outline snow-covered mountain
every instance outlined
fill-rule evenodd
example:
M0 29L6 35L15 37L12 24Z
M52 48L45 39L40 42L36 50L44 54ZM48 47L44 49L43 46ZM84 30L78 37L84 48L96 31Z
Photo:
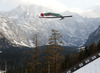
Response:
M88 39L85 44L86 45L88 46L95 42L97 44L100 39L100 25L94 32L90 34Z
M10 39L10 42L21 45L28 46L29 45L27 37L23 31L14 23L8 18L3 16L4 15L0 14L0 33L2 33L9 41Z
M100 22L100 18L85 18L77 14L66 11L67 12L60 13L63 15L71 15L74 17L70 18L65 18L64 20L54 19L41 19L39 18L39 14L42 12L56 12L52 10L41 6L31 5L21 5L16 8L12 10L7 12L3 12L2 14L10 19L10 20L15 24L11 26L13 27L16 23L17 28L13 28L17 30L16 31L19 31L19 29L21 29L20 33L17 33L18 34L20 34L20 39L25 38L24 41L25 41L29 44L33 43L32 42L32 40L34 36L34 34L38 33L39 35L39 39L43 42L41 42L42 44L47 43L48 40L47 39L49 38L51 31L51 29L55 29L59 31L63 36L63 39L64 45L69 46L69 45L78 46L83 45L86 40L91 32L92 32L98 27ZM25 32L26 35L25 36L21 33ZM16 38L18 37L14 36L13 38ZM15 31L14 29L12 32L16 32ZM9 38L12 38L12 37L9 36ZM28 42L27 40L26 38L28 38ZM15 34L16 34L16 33L13 33ZM18 40L17 42L19 42Z

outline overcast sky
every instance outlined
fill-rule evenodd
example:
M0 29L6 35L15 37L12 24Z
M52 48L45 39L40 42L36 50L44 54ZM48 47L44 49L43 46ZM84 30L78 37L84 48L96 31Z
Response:
M45 6L50 8L55 9L60 12L67 11L75 12L83 16L90 17L100 17L100 0L0 0L0 11L8 11L12 9L21 4L33 4Z

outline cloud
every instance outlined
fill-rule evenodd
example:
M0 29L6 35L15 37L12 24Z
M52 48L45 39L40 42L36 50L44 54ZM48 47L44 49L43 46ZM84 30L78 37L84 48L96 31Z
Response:
M34 4L47 7L53 9L57 11L61 11L60 12L66 11L67 7L65 5L60 2L58 1L60 0L2 0L5 2L10 2L16 4Z
M92 17L93 18L100 17L100 3L97 4L89 9L85 10L81 9L76 7L68 9L69 11L77 13L82 16L85 17Z
M93 7L91 9L87 10L82 13L84 15L82 16L91 17L96 17L94 18L99 17L100 17L100 2L97 6L97 4Z
M33 1L30 3L34 4L41 5L49 8L59 10L57 11L62 11L66 10L66 6L60 3L59 0L31 0Z
M5 3L11 3L17 5L17 4L21 4L22 1L20 0L1 0Z
M47 7L52 9L56 11L56 12L60 12L69 11L77 13L84 17L100 17L100 3L96 3L95 6L94 6L89 9L81 9L80 7L78 8L79 7L74 7L70 8L69 6L69 8L65 5L61 3L61 0L2 0L2 1L7 3L8 2L12 3L16 5L23 4L34 4Z
M79 14L85 11L79 8L75 7L73 8L69 8L68 10L72 12L78 13Z

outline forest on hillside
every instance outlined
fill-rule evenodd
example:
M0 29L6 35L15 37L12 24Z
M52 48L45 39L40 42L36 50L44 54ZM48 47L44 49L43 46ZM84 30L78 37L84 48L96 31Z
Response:
M36 47L34 48L22 47L18 47L10 46L5 48L1 47L0 46L0 51L1 49L2 53L0 53L0 66L1 70L4 70L5 68L5 63L7 63L7 73L61 73L73 66L80 62L82 60L88 57L94 53L100 50L100 40L97 45L94 43L91 45L87 47L87 46L84 48L79 50L75 48L78 48L76 47L67 47L61 46L62 40L61 41L62 35L56 30L52 30L52 33L49 39L48 38L49 43L48 41L49 44L41 47L38 46L38 39L36 34L36 38L35 36L34 41Z

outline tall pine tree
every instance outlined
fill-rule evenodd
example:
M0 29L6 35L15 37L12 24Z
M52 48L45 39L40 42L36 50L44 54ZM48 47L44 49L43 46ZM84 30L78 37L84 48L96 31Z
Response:
M52 33L49 39L49 40L46 51L45 50L46 56L45 58L47 62L46 65L47 63L49 68L48 69L48 73L52 73L50 72L55 73L59 73L58 70L60 67L60 65L59 65L61 61L61 60L63 57L63 55L61 55L61 50L65 49L61 47L62 40L61 42L62 35L56 30L52 29Z
M27 69L29 70L28 73L39 73L39 69L38 71L39 65L40 64L39 61L38 55L39 57L38 48L39 45L37 44L39 43L38 40L38 35L36 33L35 36L33 39L34 42L33 42L35 46L35 48L33 48L33 51L32 56L29 63L28 64L29 68Z

